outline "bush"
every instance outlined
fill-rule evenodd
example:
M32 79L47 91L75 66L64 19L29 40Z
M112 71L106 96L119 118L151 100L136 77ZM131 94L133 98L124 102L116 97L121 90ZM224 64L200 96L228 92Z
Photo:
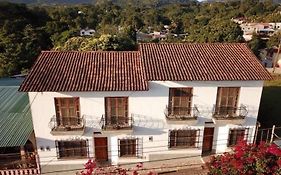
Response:
M234 148L232 153L224 153L223 155L213 156L210 161L207 165L209 169L209 175L220 175L224 174L231 175L281 175L281 149L274 144L270 144L262 143L260 145L248 144L244 141L240 141Z

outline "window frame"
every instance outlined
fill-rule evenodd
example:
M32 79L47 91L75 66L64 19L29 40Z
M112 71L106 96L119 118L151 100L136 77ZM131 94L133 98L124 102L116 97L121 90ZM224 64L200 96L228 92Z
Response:
M78 139L76 140L55 140L55 141L57 156L58 159L84 159L89 158L89 144L88 139ZM80 144L81 147L72 146L76 144ZM82 154L83 151L85 154L84 156L80 154ZM69 154L72 150L72 154L73 155ZM61 145L62 147L62 148L60 147ZM64 155L67 154L69 155ZM79 155L74 155L77 154ZM68 146L65 146L66 145Z
M191 148L197 148L199 147L200 129L178 129L173 130L169 130L168 141L168 148L170 149L174 149ZM190 133L180 133L186 136L182 136L180 137L184 137L184 139L185 143L182 145L177 142L180 138L176 136L178 136L180 132L192 132ZM187 139L194 139L192 140L188 140L187 142ZM195 136L191 136L194 134L195 134ZM196 133L191 133L194 132ZM188 138L185 138L186 137ZM190 144L191 143L193 144Z
M81 124L79 119L81 119L80 112L80 98L78 97L55 97L54 100L56 116L56 121L57 119L58 126L66 126L70 125L71 126L75 126ZM65 108L68 114L68 115L64 116L62 114L63 112L61 111ZM74 108L74 115L73 116L69 115L70 113L70 109L73 108ZM71 106L70 100L73 99L73 105ZM65 106L61 105L64 103L67 105ZM73 120L77 117L77 121ZM68 120L68 125L67 123L67 118ZM62 102L63 101L64 101L66 102ZM66 121L64 121L65 119Z
M191 111L192 106L193 88L191 87L180 87L178 88L169 88L169 94L168 111L168 115L171 116L187 116L191 115L192 109ZM175 99L179 100L178 101L179 105L176 104ZM180 107L181 108L187 108L187 110L180 110ZM186 100L187 106L186 106L182 103L185 103L184 100ZM179 110L180 111L176 112L176 108L178 108ZM181 95L177 95L178 92ZM185 91L186 95L182 95L184 94Z
M228 136L228 140L227 145L228 147L232 147L236 145L239 141L244 140L247 142L248 142L249 132L249 128L230 128L229 131ZM244 137L242 138L244 139L239 139L239 137ZM243 131L243 136L241 134Z
M118 139L118 157L121 158L134 158L132 157L138 158L142 158L143 152L142 143L142 139L140 138L120 138L122 139ZM130 148L130 144L134 145ZM122 142L125 142L125 144L123 143L122 145ZM126 148L121 148L124 146ZM134 142L135 143L130 143L130 142Z
M240 96L240 87L218 87L217 92L216 102L215 109L215 114L218 115L230 115L234 116L237 115L239 98ZM222 104L223 98L225 98L224 100L226 104ZM225 93L226 93L226 95L222 94ZM233 98L231 101L230 98ZM233 92L230 91L232 90ZM231 103L233 104L228 104Z
M129 122L129 98L127 97L121 96L123 97L105 97L105 121L106 125L117 124L119 122L128 124ZM123 110L123 115L121 115L119 114L120 110L122 111ZM118 101L119 100L122 99L121 106ZM116 115L112 115L113 112L111 111L116 111L115 114ZM113 109L112 106L114 102L115 107ZM119 109L122 108L124 108L123 109ZM117 122L112 122L115 121Z

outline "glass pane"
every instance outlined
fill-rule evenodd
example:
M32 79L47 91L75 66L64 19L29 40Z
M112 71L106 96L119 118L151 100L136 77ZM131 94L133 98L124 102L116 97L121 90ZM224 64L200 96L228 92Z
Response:
M173 106L180 106L180 98L178 97L173 97Z
M74 108L70 108L69 111L69 116L72 117L76 116L75 111L75 109Z
M66 99L60 99L60 102L62 107L66 107L67 106L66 101Z
M62 117L68 117L68 115L67 108L61 108L61 113Z
M68 99L69 103L69 106L74 106L74 98L70 98Z

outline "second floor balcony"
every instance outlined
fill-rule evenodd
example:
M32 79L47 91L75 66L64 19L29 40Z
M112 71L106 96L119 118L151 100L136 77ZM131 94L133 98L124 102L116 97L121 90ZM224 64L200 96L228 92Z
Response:
M100 122L102 130L132 130L133 124L133 117L117 116L110 116L102 115L101 121Z
M49 123L49 127L51 128L51 133L54 135L60 135L75 134L82 135L84 131L85 127L85 121L84 117L74 116L62 117L54 115L51 119Z
M192 107L172 107L166 106L165 113L165 114L167 120L178 121L192 120L196 120L199 115L199 111L197 107L196 106Z
M213 118L220 120L228 120L243 119L247 116L248 112L247 107L244 105L239 106L241 107L227 106L214 106L213 113Z

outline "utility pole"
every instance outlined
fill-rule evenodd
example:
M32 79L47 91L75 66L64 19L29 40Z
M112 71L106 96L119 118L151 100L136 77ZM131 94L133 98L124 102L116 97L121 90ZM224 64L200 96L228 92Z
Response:
M280 38L279 43L278 50L276 55L273 60L273 71L272 71L274 74L276 67L276 63L277 65L279 55L280 53L281 44L281 40Z

